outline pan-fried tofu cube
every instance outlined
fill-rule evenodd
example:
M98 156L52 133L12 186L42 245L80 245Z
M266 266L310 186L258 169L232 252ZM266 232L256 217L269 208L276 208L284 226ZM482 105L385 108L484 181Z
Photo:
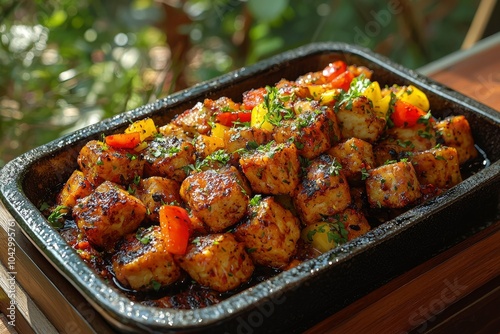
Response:
M294 120L282 121L282 125L275 129L274 136L274 140L278 143L284 143L293 140L298 150L299 155L312 159L327 151L330 147L340 139L340 133L335 114L330 108L324 106L300 113Z
M306 175L303 178L293 199L295 207L303 224L312 224L320 221L323 216L329 216L343 211L351 202L351 197L348 183L342 171L342 167L340 163L329 155L325 154L312 161L311 165L307 169Z
M191 210L193 214L199 218L214 232L219 232L235 224L245 215L249 201L249 197L242 182L238 170L233 166L229 168L218 170L207 170L192 174L181 183L180 194Z
M181 269L175 262L172 254L171 254L164 249L164 243L159 226L152 226L148 228L139 228L137 232L125 236L123 240L119 243L117 251L112 258L112 266L116 279L120 282L122 286L138 291L146 291L157 290L160 288L171 284L178 280L181 275Z
M344 174L349 182L358 182L362 180L366 177L367 171L374 167L374 156L372 146L371 144L363 140L356 138L350 138L331 148L327 153L338 160L341 163Z
M348 233L347 238L348 241L352 240L368 232L371 228L365 216L360 212L354 209L350 208L346 208L343 212L336 214L332 217L328 217L328 221L335 222L343 224Z
M137 185L132 185L131 188L134 192L133 194L144 203L146 207L147 217L150 221L159 222L159 209L164 204L171 204L178 205L183 202L179 193L180 185L177 181L157 176L150 177L140 180Z
M297 240L300 238L300 221L288 210L275 201L273 197L268 197L251 206L247 221L236 228L235 235L236 239L244 243L247 251L256 264L278 268L285 267L289 263L291 256L295 253Z
M458 155L456 149L452 147L442 147L412 154L410 160L416 172L420 184L424 185L431 184L438 188L445 189L449 188L461 182L462 180L459 163Z
M123 236L136 230L144 219L146 214L146 207L140 200L130 194L118 185L109 181L105 181L94 190L90 195L79 200L73 209L73 217L77 225L86 235L90 243L101 249L112 249L117 241Z
M105 181L109 181L123 185L131 183L137 176L141 177L143 175L144 161L140 155L133 150L125 149L120 149L114 148L100 141L95 140L91 140L81 149L77 160L81 170L92 185L97 186Z
M445 145L450 147L454 147L457 151L459 159L459 164L462 164L469 160L478 157L478 152L474 145L474 141L470 127L470 126L466 118L463 115L450 117L440 122L437 122L435 126L436 130L440 132Z
M57 205L61 205L72 209L75 205L77 200L87 196L93 191L93 187L90 182L86 179L84 173L78 170L75 170L68 179L60 192L57 197Z
M198 102L196 105L180 114L173 120L172 119L172 124L180 127L187 133L191 136L194 137L199 134L208 134L211 128L209 121L213 112L211 109L206 107L204 103Z
M248 281L253 273L254 269L254 265L250 257L245 250L244 244L237 241L232 234L228 233L222 234L212 234L195 238L189 245L185 255L176 255L175 257L180 266L198 283L220 292L225 292L233 289Z
M150 142L145 150L144 157L146 162L144 168L144 172L145 176L161 176L181 182L186 178L187 174L186 166L194 163L195 159L195 150L192 144L176 137L171 137L157 136Z
M377 116L370 103L369 99L363 96L361 96L356 98L350 103L343 104L339 109L336 115L338 119L342 137L345 138L355 137L366 141L372 143L378 140L383 133L386 123L385 119Z
M367 195L370 206L374 208L403 208L419 199L421 196L420 186L413 165L409 162L403 161L389 164L373 169L369 172L369 176L366 180Z
M419 123L412 127L404 128L394 128L387 130L384 139L377 143L374 147L375 164L378 166L384 165L386 161L395 160L399 160L407 156L406 152L418 152L430 149L436 146L436 141L437 135L435 130L428 124L421 124Z
M290 142L278 144L273 141L267 144L259 146L257 149L250 151L244 153L239 161L243 172L250 183L252 190L256 193L277 195L282 194L292 194L300 181L299 175L300 167L299 156L295 144Z
M272 132L261 128L249 127L242 128L231 128L227 129L224 133L224 145L227 151L227 152L231 153L237 162L240 157L239 150L243 149L247 150L267 143L272 139Z

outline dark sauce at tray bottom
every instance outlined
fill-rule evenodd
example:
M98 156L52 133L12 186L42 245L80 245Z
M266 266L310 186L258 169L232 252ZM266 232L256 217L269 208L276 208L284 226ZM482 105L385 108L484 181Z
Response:
M147 306L178 309L194 309L206 307L215 304L280 273L282 270L260 266L256 266L253 274L249 281L243 284L236 289L223 293L218 292L203 286L194 281L185 272L177 282L157 291L146 292L131 290L121 286L114 276L111 265L111 255L91 248L85 251L77 251L83 260L100 276L110 284L118 289L131 300ZM412 208L410 207L396 210L380 209L371 209L366 205L367 210L366 217L372 229ZM491 164L484 151L476 145L479 154L477 158L470 161L461 166L462 179L468 178ZM73 220L69 216L65 221L64 226L58 231L71 248L78 249L78 243L82 240L79 236L81 233ZM315 257L320 254L299 238L298 249L291 263L299 263ZM412 206L420 204L439 195L443 191L432 187L423 187L423 198ZM361 201L368 201L365 197Z

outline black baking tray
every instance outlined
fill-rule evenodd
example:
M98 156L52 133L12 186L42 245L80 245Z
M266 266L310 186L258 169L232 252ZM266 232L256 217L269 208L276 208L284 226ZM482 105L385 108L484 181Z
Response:
M477 232L499 217L500 159L500 113L366 49L342 43L315 43L298 48L195 86L134 110L129 111L72 133L33 150L9 162L0 172L0 188L2 200L25 234L38 249L52 264L117 330L135 332L207 332L226 333L301 332L392 279ZM486 155L489 160L488 166L441 195L383 224L361 237L243 291L215 305L193 310L179 310L148 307L133 302L94 273L65 242L37 209L42 202L52 199L76 167L78 151L88 140L122 131L134 120L150 117L159 125L167 123L174 116L206 98L225 96L240 100L242 93L252 88L274 84L282 78L295 79L306 72L319 70L338 58L348 63L367 66L374 71L373 78L383 84L414 84L428 95L434 117L444 118L449 115L465 115L469 122L477 145Z

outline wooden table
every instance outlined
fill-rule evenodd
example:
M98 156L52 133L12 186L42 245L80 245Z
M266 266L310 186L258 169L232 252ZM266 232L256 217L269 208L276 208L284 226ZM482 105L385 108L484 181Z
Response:
M500 220L482 231L420 265L353 303L310 329L306 333L402 333L406 332L423 333L464 333L469 332L496 333L500 332L500 287ZM0 333L54 333L61 332L84 333L88 332L107 333L113 332L109 325L67 281L52 267L16 226L14 219L0 202L0 312ZM471 49L452 55L421 69L422 73L499 111L500 105L500 33L480 43ZM8 325L10 313L9 296L12 292L16 295L15 328ZM9 258L8 245L9 241L15 241L15 258ZM14 276L17 281L8 280Z

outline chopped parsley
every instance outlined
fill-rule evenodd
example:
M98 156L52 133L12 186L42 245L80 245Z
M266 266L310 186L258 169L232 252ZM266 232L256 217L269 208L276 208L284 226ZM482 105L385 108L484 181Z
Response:
M266 93L264 96L264 105L267 110L264 120L275 126L280 126L283 119L287 120L295 118L295 114L293 110L289 108L286 108L283 102L285 102L292 98L289 96L281 96L279 93L278 88L274 87L266 86Z
M69 208L66 206L62 205L58 205L47 218L49 222L53 227L58 229L63 227L64 216L65 216Z
M371 82L368 78L367 79L363 73L359 76L354 78L351 83L348 92L341 92L338 100L335 104L335 111L339 112L338 111L341 106L348 110L352 109L353 100L363 95L363 93L366 89L371 83Z

